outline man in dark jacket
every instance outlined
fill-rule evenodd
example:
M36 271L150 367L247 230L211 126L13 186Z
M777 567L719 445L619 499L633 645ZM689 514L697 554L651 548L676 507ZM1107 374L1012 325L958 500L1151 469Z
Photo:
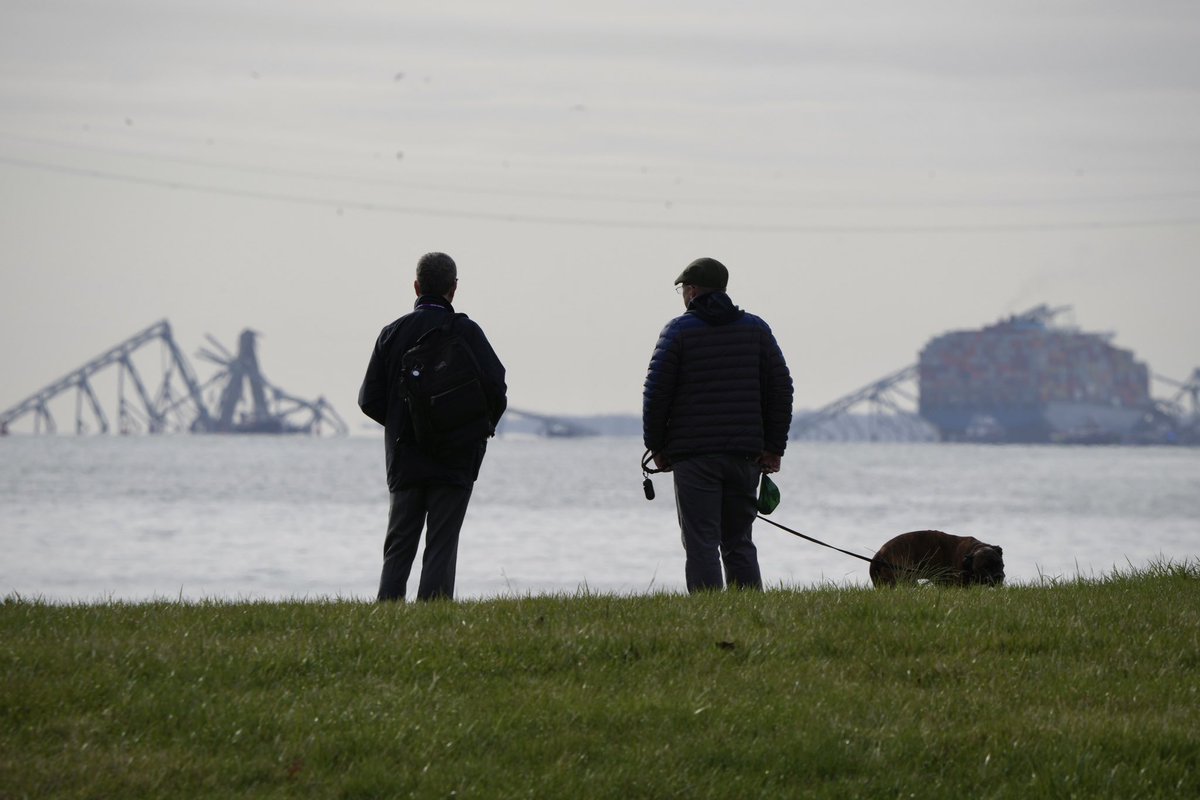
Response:
M414 285L417 298L414 311L385 326L377 339L359 395L359 405L365 414L385 427L385 448L390 508L378 600L402 600L423 528L428 528L417 599L453 598L459 533L486 450L487 435L455 448L430 449L419 446L401 384L402 355L425 333L446 323L455 312L451 304L458 284L456 263L445 253L428 253L419 260ZM478 362L492 432L506 408L505 370L480 327L461 313L454 321L452 330L465 341Z
M679 521L686 554L686 581L689 592L732 586L761 589L762 580L751 529L756 515L756 491L761 473L777 472L785 449L792 415L793 384L785 359L768 325L763 320L736 307L726 292L729 273L723 264L708 257L693 261L676 280L688 311L667 324L657 342L644 384L643 405L644 443L659 470L673 471Z

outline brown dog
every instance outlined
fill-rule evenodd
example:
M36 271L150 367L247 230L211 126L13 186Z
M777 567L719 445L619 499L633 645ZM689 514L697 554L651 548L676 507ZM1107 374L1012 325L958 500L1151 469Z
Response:
M1000 585L1004 579L1003 551L1000 547L986 544L972 537L961 537L934 530L923 530L901 534L886 542L871 560L869 572L873 584L877 587L884 585L895 586L898 582L912 583L925 579L937 584L966 586L971 584Z

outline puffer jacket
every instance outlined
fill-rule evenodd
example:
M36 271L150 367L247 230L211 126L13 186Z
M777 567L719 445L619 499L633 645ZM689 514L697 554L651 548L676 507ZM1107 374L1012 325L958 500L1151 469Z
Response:
M383 328L376 342L359 394L359 406L365 414L385 427L385 453L389 491L394 492L407 487L433 482L469 487L477 478L486 450L486 439L480 439L475 445L451 452L427 453L416 444L410 415L400 393L401 356L426 332L443 324L454 310L450 302L441 296L423 295L417 299L414 310ZM481 370L481 380L491 410L493 428L507 407L504 367L478 324L463 315L455 325L455 330L470 347Z
M709 292L694 299L685 314L670 321L661 333L650 362L643 393L643 442L651 452L664 453L674 462L702 454L732 454L758 457L763 451L783 455L792 418L793 384L787 364L770 327L761 318L737 308L725 292Z

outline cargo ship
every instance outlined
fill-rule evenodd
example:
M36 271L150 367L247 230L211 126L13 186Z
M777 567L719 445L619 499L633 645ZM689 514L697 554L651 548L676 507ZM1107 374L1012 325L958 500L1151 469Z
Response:
M1070 307L1051 308L1044 305L979 330L949 332L931 340L921 352L918 367L920 416L936 427L946 441L1045 442L1099 444L1124 442L1152 409L1149 367L1135 358L1132 352L1111 345L1112 334L1088 333L1056 322Z

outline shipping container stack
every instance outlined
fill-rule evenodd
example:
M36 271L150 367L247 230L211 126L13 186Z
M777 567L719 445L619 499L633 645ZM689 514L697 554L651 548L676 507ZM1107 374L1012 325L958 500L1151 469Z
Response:
M1052 328L1015 318L981 330L952 332L931 340L919 355L920 405L924 416L949 413L957 420L970 413L987 414L1005 410L1026 409L1032 414L1052 403L1073 403L1139 409L1150 406L1148 367L1136 361L1132 352L1114 347L1101 335Z

